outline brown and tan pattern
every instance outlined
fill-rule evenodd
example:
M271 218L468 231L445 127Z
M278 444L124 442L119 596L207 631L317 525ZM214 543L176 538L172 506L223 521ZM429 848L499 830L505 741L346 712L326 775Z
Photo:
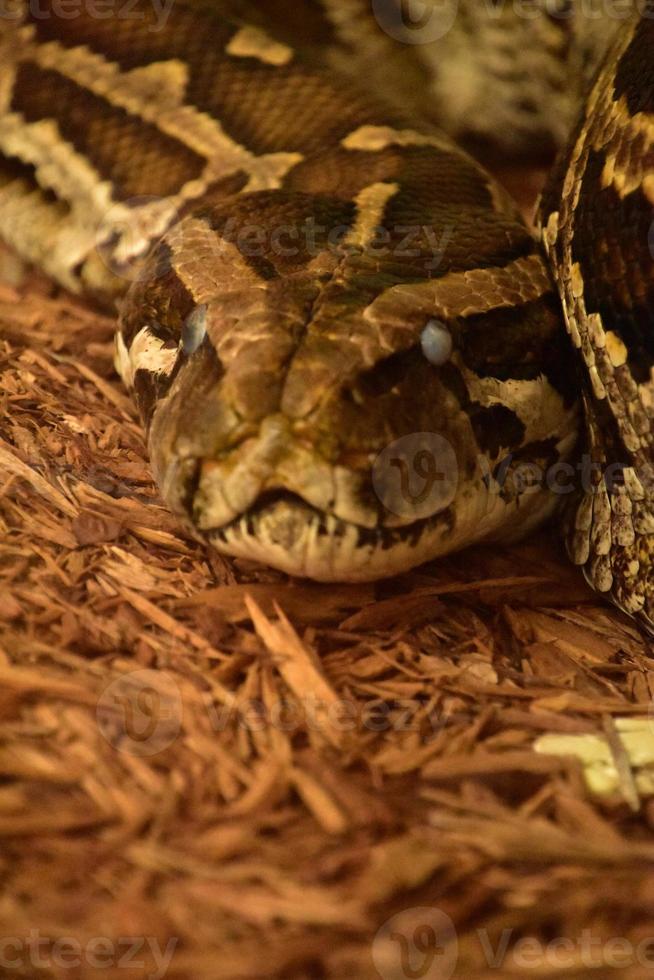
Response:
M179 401L180 434L209 459L196 500L218 508L222 497L210 493L212 466L233 504L272 463L299 495L319 490L322 459L340 479L360 470L382 427L432 426L451 409L467 447L470 429L496 467L497 502L510 508L529 465L545 468L561 458L555 441L541 438L566 393L583 386L554 292L544 299L545 267L496 187L489 200L477 173L417 122L389 116L355 130L369 145L357 151L339 142L292 165L278 184L245 191L260 157L244 146L235 172L237 140L197 110L177 117L193 154L219 138L225 173L173 212L161 211L166 242L151 250L153 200L122 202L53 126L29 128L8 108L19 46L9 43L0 59L0 132L19 152L0 154L1 233L40 267L26 275L0 245L0 534L0 867L0 974L30 980L144 980L374 980L424 972L481 980L540 978L644 980L654 965L653 645L630 619L591 590L560 548L556 527L516 546L476 547L379 583L323 585L220 554L189 535L157 495L139 421L111 366L115 320L51 284L102 296L133 283L121 333L122 370L165 460L176 447L171 384ZM89 93L128 114L170 137L191 61L206 44L206 32L149 37L146 30L46 20L37 22L39 71L57 71ZM584 284L605 275L607 249L641 209L614 212L590 169L582 234ZM647 134L635 109L647 88L630 71L621 94L636 125L633 143L605 144L607 187L647 186ZM215 20L213 35L232 57L288 69L293 37L265 41L248 27ZM612 319L603 307L604 348L621 386L628 366L647 408L648 377L641 379L627 317ZM412 202L431 216L422 237L413 235L391 260L374 228L390 207L401 225ZM608 397L587 402L603 445L611 450L613 395L592 323L579 318L579 337L594 345ZM609 290L616 304L638 279L638 241L618 247ZM256 0L282 19L292 7L297 30L320 30L321 0ZM281 403L321 425L284 455L284 431L269 423ZM365 368L338 390L338 344L351 330ZM350 485L337 498L365 534L375 501ZM459 228L430 184L437 170L465 218ZM406 966L410 939L428 940L435 920L440 942ZM405 512L387 514L384 544L398 544ZM97 253L95 213L111 211ZM387 137L408 130L424 135L422 146ZM547 498L522 494L521 511L537 519L529 504ZM213 442L231 435L234 444L214 458ZM74 30L100 32L76 48ZM431 359L410 342L425 333ZM48 112L66 116L54 90Z
M561 141L561 133L542 134L545 101L566 121L576 98L560 86L572 64L578 85L603 46L579 17L545 3L528 26L499 5L484 16L470 3L426 5L422 44L410 43L395 3L373 4L376 23L361 0L306 0L293 23L275 0L250 8L248 2L178 3L165 11L139 0L124 17L100 18L84 7L68 19L47 3L0 22L0 233L19 254L39 265L66 287L121 308L115 363L138 403L147 431L153 470L167 503L200 536L224 551L319 580L367 580L392 574L475 541L520 536L552 513L560 501L548 477L570 461L577 442L578 382L551 276L535 237L504 190L430 121L436 118L477 143L510 117L518 146L540 132L545 146ZM602 490L577 518L576 561L584 562L594 541L592 580L604 592L611 588L608 553L619 542L617 601L631 612L643 607L644 577L627 516L634 511L646 541L650 380L641 355L650 350L651 274L643 202L654 198L647 55L652 23L645 16L617 29L618 40L607 56L563 184L560 209L548 219L546 236L560 277L572 338L582 346L593 390L583 400L601 444L591 454L605 466L630 451L618 489ZM541 103L505 59L507 41L539 53L549 96ZM522 92L491 120L485 106L493 70L501 91ZM465 79L449 69L481 35L483 51ZM618 202L597 232L597 191ZM412 472L436 490L414 493ZM624 219L631 231L628 243L618 226ZM401 478L402 501L389 485Z
M654 593L650 576L654 551L654 513L651 502L654 485L654 430L652 425L654 398L654 234L654 80L649 59L654 39L654 5L648 3L644 13L619 35L591 92L585 114L571 144L570 153L561 162L543 203L544 238L559 284L569 332L589 378L584 390L586 428L583 500L571 518L569 546L572 559L581 566L596 589L611 596L618 605L654 628Z

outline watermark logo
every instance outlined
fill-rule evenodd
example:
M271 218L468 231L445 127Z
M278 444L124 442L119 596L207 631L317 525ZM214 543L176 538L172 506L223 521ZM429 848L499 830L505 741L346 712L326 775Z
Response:
M391 258L396 262L410 261L412 275L419 266L432 275L441 265L455 233L454 225L396 224L388 227L381 225L374 227L365 241L352 240L353 224L323 225L311 215L294 224L268 224L264 222L246 222L230 217L216 235L202 239L202 252L206 261L223 258L235 247L245 258L263 258L271 261L304 258L308 261L327 252L334 252L343 258L362 254L377 260ZM102 263L116 276L129 282L156 280L167 271L168 265L157 248L163 240L177 255L197 249L197 233L193 222L181 217L172 198L138 196L113 205L104 213L95 231L95 249ZM192 218L192 210L186 217Z
M177 937L170 938L165 946L154 936L128 936L113 938L106 936L90 937L83 942L73 936L56 937L44 935L37 929L32 929L27 936L0 936L0 966L3 976L14 976L57 975L88 975L90 970L95 975L116 975L115 971L126 970L131 977L137 974L145 980L162 980L168 973L179 941Z
M84 17L94 20L103 21L111 19L136 21L141 25L145 23L149 32L156 32L164 30L175 0L150 0L150 9L145 11L132 0L27 0L27 7L29 14L34 20L41 21L53 19L69 21ZM0 0L0 20L20 20L23 16L23 4L12 0Z
M372 947L372 959L378 974L384 980L449 980L454 975L458 960L458 941L455 927L450 917L436 907L417 907L402 911L384 923L375 936Z
M452 28L458 14L458 0L400 0L372 0L372 7L375 18L384 32L395 40L407 45L419 45L430 44L443 38Z
M545 939L536 935L527 935L512 928L505 928L499 934L482 927L467 936L468 946L476 946L478 955L491 971L508 970L513 975L556 975L584 967L591 971L599 971L603 977L608 971L639 968L638 977L654 976L654 937L646 935L637 940L619 936L611 936L584 928L579 935L561 935ZM458 974L460 951L455 924L443 911L435 907L417 907L404 910L386 921L377 932L372 945L372 961L381 980L448 980Z
M648 0L575 0L574 4L566 0L480 0L465 7L467 18L475 14L477 29L502 21L508 26L513 22L559 21L564 22L572 20L579 23L584 21L607 22L607 29L611 29L613 22L627 20L635 10L645 19L652 19L654 12ZM382 30L394 40L407 45L427 45L442 40L452 29L459 14L460 0L371 0L374 16ZM540 25L536 24L533 33L534 45L541 43ZM470 57L474 58L474 51L470 45ZM475 37L468 26L469 38ZM525 41L529 39L529 34L525 34Z
M398 517L413 520L424 518L443 510L451 504L456 495L459 476L456 454L448 441L437 433L419 432L402 437L390 444L377 456L372 469L372 481L375 492L386 510Z
M133 755L145 757L159 753L172 744L179 735L183 713L180 691L172 676L161 671L144 669L131 672L110 683L104 690L98 701L96 716L100 730L107 741L118 750Z
M585 453L573 458L555 458L550 462L531 460L509 453L498 461L480 453L476 459L477 494L485 493L489 503L497 496L512 500L546 492L555 496L608 494L612 497L623 495L626 483L648 497L654 492L652 471L634 468L632 461L618 459L608 464ZM387 511L409 522L426 518L447 508L454 500L460 488L460 472L456 448L441 435L431 432L417 432L397 439L380 452L372 465L371 477L374 491Z

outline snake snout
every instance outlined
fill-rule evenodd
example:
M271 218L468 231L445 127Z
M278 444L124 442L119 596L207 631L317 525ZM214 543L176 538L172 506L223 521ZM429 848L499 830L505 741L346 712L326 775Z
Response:
M341 520L355 523L363 527L374 527L379 521L379 506L364 493L364 486L369 479L370 466L359 471L336 464L322 456L313 441L295 431L291 420L280 413L269 416L262 421L259 431L225 453L202 459L198 466L190 508L193 522L200 532L210 532L256 510L262 510L283 498L292 510L311 510L323 515L330 514Z

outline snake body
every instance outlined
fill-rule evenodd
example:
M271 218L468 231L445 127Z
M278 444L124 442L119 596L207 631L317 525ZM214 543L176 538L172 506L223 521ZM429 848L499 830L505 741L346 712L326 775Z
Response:
M648 504L652 262L645 230L653 203L651 5L612 27L606 54L607 31L582 31L578 20L545 14L530 26L501 12L482 22L473 3L455 4L461 22L418 45L402 44L396 4L350 0L304 0L290 18L279 0L171 6L130 1L125 16L98 17L87 3L66 20L45 0L36 12L20 2L0 23L0 236L68 289L119 309L116 366L136 399L147 433L153 471L166 501L194 530L220 550L320 580L363 580L389 575L473 542L522 536L562 505L556 481L577 465L582 408L587 452L600 464L600 474L571 519L570 551L594 585L627 610L651 622L649 543L654 527ZM558 146L569 126L586 76L600 63L582 118L551 179L543 204L544 249L508 195L454 139L485 147L501 131L500 149L522 151L534 138ZM528 33L537 53L548 52L546 86L521 89L505 41L509 29ZM448 98L447 77L482 36L487 60ZM502 92L499 127L488 114L488 79L494 75ZM611 220L603 223L598 194L611 203ZM607 486L603 473L615 461L621 474Z

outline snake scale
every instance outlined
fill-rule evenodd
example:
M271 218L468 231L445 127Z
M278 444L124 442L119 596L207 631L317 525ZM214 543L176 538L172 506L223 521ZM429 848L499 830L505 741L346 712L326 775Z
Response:
M115 365L136 399L147 433L152 469L165 500L197 534L226 554L248 557L315 580L364 580L390 575L475 541L516 539L559 510L572 556L594 587L654 629L654 432L654 291L651 224L654 201L654 3L641 0L615 16L589 16L587 3L537 0L529 17L515 3L433 0L412 10L405 0L304 0L289 11L280 0L259 3L179 0L6 0L0 16L0 237L66 288L119 311ZM460 143L471 149L518 156L533 146L565 146L551 175L541 206L542 238L526 225L514 201Z

